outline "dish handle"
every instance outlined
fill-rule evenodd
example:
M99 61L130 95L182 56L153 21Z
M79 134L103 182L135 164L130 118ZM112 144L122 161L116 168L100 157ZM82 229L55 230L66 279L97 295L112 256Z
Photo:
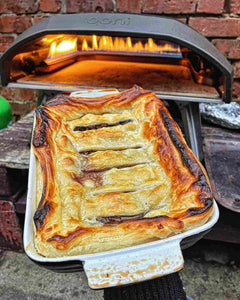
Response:
M88 259L83 263L85 272L87 276L90 288L94 289L98 289L134 283L159 277L181 270L183 267L184 262L180 246L180 241L176 240L160 245L150 245L147 247L133 251L124 251L117 254L108 254L103 257Z

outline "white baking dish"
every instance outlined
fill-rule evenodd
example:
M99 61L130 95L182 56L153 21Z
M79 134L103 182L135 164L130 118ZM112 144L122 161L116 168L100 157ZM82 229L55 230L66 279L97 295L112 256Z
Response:
M93 254L70 256L66 256L58 258L47 258L40 255L36 252L34 245L34 227L33 218L36 208L36 161L32 148L30 154L30 160L28 184L28 191L26 207L26 212L24 230L24 248L28 256L35 261L40 263L82 261L84 269L88 279L88 283L91 288L96 289L109 287L137 282L151 279L178 271L183 268L184 262L180 246L180 242L184 239L191 236L200 234L208 230L217 222L219 215L218 207L215 202L212 216L207 223L199 227L171 237L161 240L136 246L110 251ZM102 91L95 91L91 92L87 91L87 97L92 97L119 92L116 90ZM86 95L86 91L80 91L71 95L76 96Z

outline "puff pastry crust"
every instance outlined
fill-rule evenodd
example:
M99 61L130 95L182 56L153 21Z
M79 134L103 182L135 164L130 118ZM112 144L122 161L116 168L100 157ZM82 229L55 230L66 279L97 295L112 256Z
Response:
M35 125L32 145L37 161L37 209L34 216L35 231L35 247L38 253L47 257L57 257L99 252L126 247L157 240L182 232L205 223L211 215L213 208L213 200L208 178L204 169L193 153L188 147L178 126L172 118L163 103L150 91L135 87L120 93L97 98L73 98L60 95L36 110Z

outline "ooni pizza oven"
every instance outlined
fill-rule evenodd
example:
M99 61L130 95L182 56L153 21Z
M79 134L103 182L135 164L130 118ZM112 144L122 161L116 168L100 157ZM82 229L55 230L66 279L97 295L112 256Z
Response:
M47 91L73 92L80 89L107 88L127 89L136 84L144 88L153 90L162 100L174 100L180 110L186 139L197 156L201 159L200 128L200 117L198 107L198 102L231 102L232 74L232 67L221 53L204 37L186 25L176 20L163 17L123 14L90 14L59 15L44 20L36 24L21 34L3 55L0 62L2 86L23 88L40 89Z

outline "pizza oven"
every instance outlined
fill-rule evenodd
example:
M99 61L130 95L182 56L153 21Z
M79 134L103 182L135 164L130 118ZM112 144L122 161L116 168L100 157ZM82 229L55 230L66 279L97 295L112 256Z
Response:
M144 88L153 90L159 98L168 102L171 110L178 109L187 141L197 156L201 159L200 116L198 108L198 102L230 102L232 85L232 67L222 54L204 37L188 26L176 20L164 17L124 14L89 14L59 15L44 20L36 24L20 35L3 55L0 61L1 73L1 82L3 86L69 93L78 90L116 88L120 90L129 88L136 84Z

